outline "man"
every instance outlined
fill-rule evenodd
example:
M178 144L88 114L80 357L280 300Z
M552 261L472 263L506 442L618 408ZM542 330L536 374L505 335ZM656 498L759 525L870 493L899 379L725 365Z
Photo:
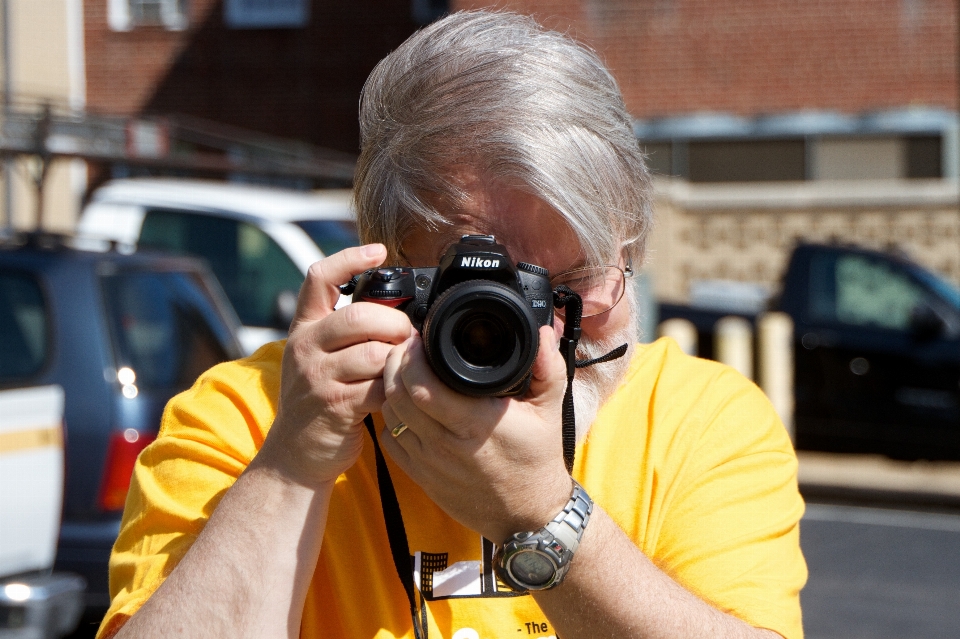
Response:
M622 343L636 344L636 301L623 276L641 262L650 217L649 180L616 84L593 54L560 34L542 31L531 19L509 14L477 12L451 15L415 35L373 70L361 103L362 151L355 184L359 224L366 245L330 257L311 267L287 342L269 345L250 358L214 368L168 407L159 439L140 456L111 568L112 604L100 636L423 637L801 637L798 594L806 575L796 527L803 508L796 486L796 460L784 430L758 388L723 366L686 357L669 340L632 348L626 357L580 370L575 385L579 443L572 475L565 469L560 432L567 370L557 347L565 316L542 328L529 391L519 397L467 397L443 385L427 362L419 336L404 313L380 304L356 303L335 311L339 284L382 263L431 267L465 234L493 234L514 259L547 268L556 282L586 282L581 358L600 356ZM406 540L395 569L396 527L385 523L372 443L362 423L371 412L398 498ZM529 550L524 540L548 539L545 524L556 519L569 528L554 549L566 562L539 581L542 553L528 552L526 569L507 570L506 548ZM408 550L415 593L408 598L400 577ZM505 546L494 558L488 540Z

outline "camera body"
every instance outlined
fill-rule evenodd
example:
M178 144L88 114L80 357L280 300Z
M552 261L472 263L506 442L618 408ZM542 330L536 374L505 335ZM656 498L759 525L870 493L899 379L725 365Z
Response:
M447 251L438 266L417 268L389 267L368 270L357 277L353 300L381 303L405 312L422 336L426 355L433 369L446 384L458 392L475 396L503 396L524 394L529 386L532 366L539 347L539 327L553 324L553 297L547 269L532 264L512 262L505 248L488 235L465 235Z

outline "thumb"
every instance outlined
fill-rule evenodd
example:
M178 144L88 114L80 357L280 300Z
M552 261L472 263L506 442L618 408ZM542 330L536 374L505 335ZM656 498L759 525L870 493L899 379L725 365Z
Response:
M558 342L556 334L553 328L549 326L542 326L539 332L540 345L537 356L532 369L532 379L530 388L526 397L528 401L561 401L567 382L566 369L566 363L558 348ZM557 395L556 399L552 395Z
M355 275L382 264L386 257L387 252L384 245L378 243L348 248L314 263L310 267L299 294L296 313L291 326L291 333L301 324L322 319L332 313L340 295L339 286L346 283Z

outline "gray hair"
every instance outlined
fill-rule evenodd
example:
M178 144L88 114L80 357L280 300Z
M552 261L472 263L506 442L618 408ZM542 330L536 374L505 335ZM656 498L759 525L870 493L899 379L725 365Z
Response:
M398 256L403 240L414 228L436 229L450 222L427 199L455 204L466 196L448 174L451 167L464 164L493 179L519 185L550 205L565 219L579 239L588 264L603 264L617 259L623 249L638 266L643 260L646 235L651 224L650 179L617 83L593 51L562 34L544 29L529 17L503 12L476 11L455 13L420 30L376 66L363 88L360 110L361 149L355 180L355 201L362 241L384 243L392 256Z

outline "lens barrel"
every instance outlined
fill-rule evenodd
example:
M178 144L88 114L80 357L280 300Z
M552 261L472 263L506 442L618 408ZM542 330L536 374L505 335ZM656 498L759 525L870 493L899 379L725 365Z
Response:
M475 279L454 285L438 296L424 321L423 339L426 355L435 372L449 386L460 393L476 396L508 395L524 391L539 347L538 323L525 299L506 285L489 280Z

